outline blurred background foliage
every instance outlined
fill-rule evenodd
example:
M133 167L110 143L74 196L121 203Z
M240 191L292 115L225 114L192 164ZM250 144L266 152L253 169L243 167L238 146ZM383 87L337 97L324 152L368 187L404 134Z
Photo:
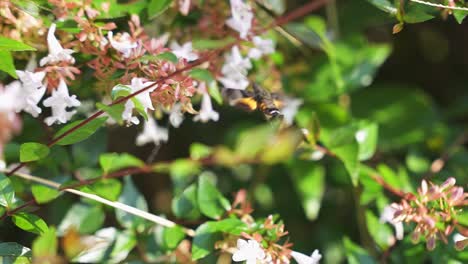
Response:
M297 251L307 252L318 247L324 256L324 263L370 263L382 256L391 263L462 263L468 261L467 252L456 252L451 245L438 244L436 251L428 253L423 244L412 244L409 237L391 247L392 227L379 223L379 216L384 206L397 199L369 177L376 171L394 188L413 192L430 170L431 162L444 154L450 155L443 169L431 178L436 182L442 182L449 176L457 177L459 185L466 187L468 182L468 152L465 144L454 145L468 126L468 92L466 83L468 74L468 23L462 21L462 15L441 17L437 9L425 7L406 1L407 11L403 17L387 12L390 1L363 1L335 0L315 15L287 24L284 28L290 35L275 34L278 50L272 57L282 76L281 86L286 94L302 99L303 103L296 118L297 126L308 128L321 143L337 155L338 159L326 156L319 160L313 160L313 143L294 152L298 131L292 130L276 136L276 122L266 122L261 113L246 113L225 104L215 106L220 113L220 121L203 124L186 119L179 129L171 129L169 142L157 148L153 146L137 147L134 142L138 128L114 127L104 128L87 140L69 147L59 146L52 147L50 156L31 166L33 174L63 183L72 180L72 172L84 179L100 176L105 168L102 153L129 153L145 161L166 164L155 169L156 173L135 175L123 181L112 179L88 187L112 200L124 198L126 202L176 220L178 211L173 211L174 200L200 175L214 181L222 193L232 201L234 191L243 188L247 190L255 210L253 215L263 217L269 214L279 214L283 220ZM144 225L100 205L65 195L41 208L38 213L50 225L56 225L58 234L75 222L80 234L90 234L106 226ZM25 115L23 133L5 148L6 163L18 162L19 144L35 139L44 139L48 136L35 120ZM35 236L21 231L10 221L1 221L1 240L30 245ZM275 7L271 13L278 14L301 6L308 1L262 0ZM19 179L11 178L17 192L27 199L30 186ZM215 150L217 159L214 165L202 166L194 161ZM200 213L193 211L186 215L186 226L196 228ZM353 136L362 129L370 135L365 142L359 142ZM245 161L260 154L262 160L253 164ZM179 17L173 23L186 23L190 18ZM269 74L260 72L254 78L262 80ZM145 6L145 1L136 1L131 7ZM124 248L132 248L128 242ZM165 161L176 161L169 165Z

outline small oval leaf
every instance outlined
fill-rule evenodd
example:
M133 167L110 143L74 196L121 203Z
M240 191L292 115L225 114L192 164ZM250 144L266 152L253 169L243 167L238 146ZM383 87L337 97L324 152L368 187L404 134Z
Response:
M23 162L29 162L39 160L49 155L50 149L46 146L42 144L33 142L27 142L29 143L25 143L20 146L20 161Z

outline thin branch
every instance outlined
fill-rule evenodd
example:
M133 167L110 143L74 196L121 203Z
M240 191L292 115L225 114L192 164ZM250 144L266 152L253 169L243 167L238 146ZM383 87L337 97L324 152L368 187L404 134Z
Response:
M34 205L36 205L36 202L34 198L19 206L11 210L7 211L0 217L0 221L2 221L9 216L13 215L18 212L27 207Z
M395 195L401 198L405 198L406 197L406 193L393 187L386 182L385 181L382 177L376 174L370 174L371 179L372 178L380 185L385 189Z
M421 4L429 6L441 8L453 10L457 10L468 11L468 9L467 7L449 6L441 4L424 1L418 0L410 0L410 1Z
M277 26L283 25L302 17L306 15L311 12L316 10L328 3L328 0L314 0L316 1L311 1L308 3L296 9L277 19L271 24L265 28L262 32L266 31Z
M176 226L176 223L161 217L133 207L127 205L119 202L114 202L106 199L94 194L87 193L74 189L67 188L60 191L62 191L70 193L93 200L112 207L116 209L121 210L133 215L141 217L154 223L160 225L167 227L172 227ZM31 181L45 185L55 189L60 190L60 184L46 179L23 173L17 172L14 175L21 178L26 180ZM195 235L195 231L191 229L184 228L184 232L189 236L193 237Z

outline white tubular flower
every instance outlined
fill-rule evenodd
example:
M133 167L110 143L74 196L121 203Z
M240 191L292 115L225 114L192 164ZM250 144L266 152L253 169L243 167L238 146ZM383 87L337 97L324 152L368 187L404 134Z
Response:
M55 123L67 123L76 112L76 110L71 111L67 111L67 108L72 107L76 107L81 105L80 101L76 99L76 95L70 96L67 85L63 79L61 79L58 88L52 92L52 95L48 98L44 100L43 104L44 106L52 108L52 116L45 118L45 122L50 126Z
M151 142L155 144L155 145L159 145L162 142L167 142L168 140L169 135L168 133L168 129L163 127L158 126L156 121L151 117L149 117L147 122L145 122L143 131L137 136L136 141L136 145L138 146L142 146Z
M133 123L134 124L139 124L139 119L133 115L133 109L136 107L132 99L128 99L125 104L125 108L122 114L122 118L129 124ZM145 112L149 109L154 111L154 108L151 100L150 93L156 89L156 86L151 88L140 93L134 97L137 100L141 103ZM143 78L134 77L131 81L131 85L129 86L131 89L131 93L134 93L151 85L155 82L147 82L143 83Z
M69 61L72 65L75 61L75 59L70 55L75 52L74 51L70 49L64 49L61 45L57 39L54 34L56 29L56 25L57 24L53 23L50 28L48 32L47 39L49 54L45 57L40 60L40 66L44 66L46 64L52 63L56 63L62 61Z
M249 50L248 57L252 58L253 59L258 59L262 56L266 54L270 54L274 52L275 50L273 41L270 39L263 39L258 36L253 37L253 42L255 46Z
M238 47L234 46L230 54L226 55L225 61L226 61L221 70L223 77L218 78L225 88L234 89L238 89L243 90L247 88L249 84L249 82L246 76L249 70L252 66L251 62L249 58L243 58Z
M3 88L1 84L0 86L0 111L9 115L12 114L14 115L15 108L17 107L19 96L21 92L21 83L18 81L14 81L4 87Z
M266 255L264 251L258 242L254 240L249 240L247 241L242 239L238 239L237 242L237 251L233 254L232 259L232 260L237 262L246 261L246 264L256 264L258 260L263 261Z
M304 100L293 98L287 98L284 103L285 107L281 108L281 112L283 116L284 123L289 126L293 124L294 118L299 108L302 104Z
M299 252L293 251L291 252L291 256L295 259L298 264L318 264L322 257L322 256L317 249L316 250L315 249L311 255L312 256L308 256Z
M395 234L396 239L401 240L403 239L404 235L404 227L402 222L400 221L395 220L394 215L396 211L396 209L390 205L387 205L383 210L383 211L380 217L380 221L381 223L385 223L387 222L394 226L396 235Z
M121 53L122 53L122 57L126 58L130 57L132 50L138 46L138 44L137 43L132 41L130 35L126 32L120 35L118 39L114 39L112 30L111 32L110 30L108 33L108 38L112 47Z
M184 119L184 116L181 110L182 106L180 103L175 103L177 104L174 104L170 112L169 116L169 120L172 126L176 128L177 128L180 126Z
M247 36L250 30L252 22L254 16L249 5L242 0L230 0L231 9L232 17L227 20L226 24L234 30L239 32L240 38L245 39Z
M193 61L199 58L199 56L195 53L193 51L192 42L187 42L181 46L175 41L173 41L170 46L171 50L172 48L172 53L173 53L179 58L183 58L187 60L188 61Z
M43 111L37 105L42 98L47 88L41 83L45 76L45 72L38 72L34 73L29 71L20 71L16 71L16 72L21 82L21 92L18 93L16 103L15 111L17 112L24 111L30 114L34 117L36 117Z
M6 162L4 160L0 159L0 171L7 169L6 168Z
M199 112L199 114L194 117L194 121L200 121L204 123L208 122L209 120L218 121L219 117L219 114L212 108L212 104L210 96L206 91L203 95L203 96L201 104L201 108Z

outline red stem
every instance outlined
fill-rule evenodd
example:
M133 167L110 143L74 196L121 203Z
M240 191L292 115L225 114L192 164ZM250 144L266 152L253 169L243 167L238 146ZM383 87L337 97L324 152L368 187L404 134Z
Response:
M36 202L34 198L27 202L11 210L6 212L0 217L0 221L2 221L8 216L14 215L16 213L25 208L36 204Z
M328 0L314 0L316 1L311 1L308 3L296 9L277 19L271 24L267 27L266 26L265 31L275 27L278 26L283 25L297 19L302 17L313 11L317 10L328 2Z

